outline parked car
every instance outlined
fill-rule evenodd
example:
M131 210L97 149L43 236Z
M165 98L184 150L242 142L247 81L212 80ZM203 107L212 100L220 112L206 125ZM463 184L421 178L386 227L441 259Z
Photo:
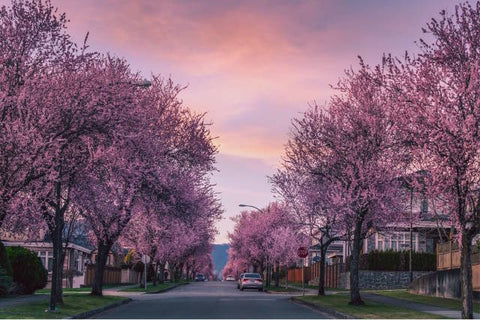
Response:
M240 286L240 290L242 291L245 289L258 289L259 291L263 291L263 281L261 275L258 273L245 273L244 276L241 281Z
M242 272L242 275L241 273L237 282L237 289L240 289L240 285L244 275Z
M196 274L195 281L206 281L206 279L204 275L202 274L198 274L197 276Z
M235 281L235 279L232 275L228 275L226 278L226 281Z

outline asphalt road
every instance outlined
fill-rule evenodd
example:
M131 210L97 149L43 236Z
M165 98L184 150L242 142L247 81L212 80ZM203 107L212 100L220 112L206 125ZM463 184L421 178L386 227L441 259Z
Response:
M97 318L278 318L332 318L326 314L291 302L288 299L293 295L277 294L269 294L255 290L249 290L241 291L236 288L236 282L199 282L181 286L164 293L156 294L131 295L134 301L116 308L97 315Z

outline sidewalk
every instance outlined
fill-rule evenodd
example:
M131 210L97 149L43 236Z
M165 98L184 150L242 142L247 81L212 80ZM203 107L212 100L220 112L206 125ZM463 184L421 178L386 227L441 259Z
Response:
M386 304L394 306L406 308L414 310L433 314L457 319L461 318L461 311L458 311L450 309L433 306L420 303L403 300L384 296L371 293L362 293L361 295L366 299L379 303ZM480 318L480 313L474 313L474 318Z
M415 302L388 297L372 293L361 293L362 298L375 302L379 303L403 308L407 308L413 310L451 318L461 318L461 311L454 310ZM305 289L305 294L312 295L316 295L318 290L311 289ZM339 292L335 291L325 290L326 294L336 294ZM480 318L480 313L474 313L474 318ZM290 287L301 290L301 287L290 285L288 286Z
M49 299L49 295L47 294L36 294L32 295L20 295L20 296L4 298L0 298L0 308L4 308L22 304L27 303L38 302L45 301Z
M0 308L5 308L23 304L27 303L31 303L45 301L49 300L50 294L34 294L32 295L20 295L13 297L4 298L0 298ZM138 284L133 285L129 285L117 287L103 289L104 295L117 296L130 296L134 295L143 294L144 293L128 292L119 292L119 290L132 287L138 286ZM88 291L84 292L78 292L74 294L88 294L91 292Z
M127 297L131 297L139 295L144 294L144 292L124 292L119 290L122 290L139 286L139 284L134 284L132 285L128 285L110 288L106 288L102 290L102 291L104 295L115 296Z

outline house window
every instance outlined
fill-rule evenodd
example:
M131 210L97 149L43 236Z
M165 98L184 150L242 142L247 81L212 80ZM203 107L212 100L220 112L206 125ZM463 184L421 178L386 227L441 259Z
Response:
M425 199L423 199L421 203L421 215L424 215L428 213L428 201Z
M53 257L48 257L48 266L47 270L50 271L54 270L53 269Z
M74 256L75 270L78 271L79 271L79 253L76 249L74 252Z
M53 267L53 254L47 251L40 251L38 254L39 257L42 262L43 265L48 271L52 271Z
M40 251L39 253L38 251L38 256L42 262L42 264L46 269L46 263L47 251Z

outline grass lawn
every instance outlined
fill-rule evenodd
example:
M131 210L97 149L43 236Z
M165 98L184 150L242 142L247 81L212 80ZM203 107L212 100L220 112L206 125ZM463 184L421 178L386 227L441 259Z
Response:
M300 282L288 282L289 286L292 285L300 288L302 287L302 283ZM311 285L305 284L305 288L308 289L318 289L318 285ZM282 283L280 284L284 285L284 283Z
M90 292L92 289L92 287L84 287L80 288L63 288L63 293ZM105 289L117 287L121 286L130 285L128 284L105 284L107 285L103 285L103 289ZM51 290L52 289L40 289L35 292L35 294L50 294Z
M309 302L324 307L337 310L338 311L347 314L356 318L400 318L439 318L438 316L431 314L416 311L409 309L385 305L366 300L365 300L365 305L361 306L354 306L348 305L349 299L349 295L345 294L336 294L334 295L329 295L320 297L318 296L311 296L299 297L297 299Z
M384 290L370 291L373 293L385 296L404 300L421 303L429 305L447 308L455 310L461 310L461 301L456 299L452 299L436 297L428 296L413 294L409 293L406 289L400 289L398 290ZM479 313L480 307L480 302L474 302L474 311Z
M129 292L149 292L151 293L166 289L174 286L178 284L184 284L191 283L188 281L181 281L177 283L173 282L165 282L162 284L158 284L154 286L153 287L152 283L148 283L147 287L147 291L145 291L144 287L137 286L120 290L120 291Z
M89 295L72 295L64 297L64 305L58 305L58 312L45 312L48 307L49 303L48 301L23 304L0 309L0 319L10 318L63 318L70 317L74 315L111 304L125 299L126 298L111 296L96 297Z

